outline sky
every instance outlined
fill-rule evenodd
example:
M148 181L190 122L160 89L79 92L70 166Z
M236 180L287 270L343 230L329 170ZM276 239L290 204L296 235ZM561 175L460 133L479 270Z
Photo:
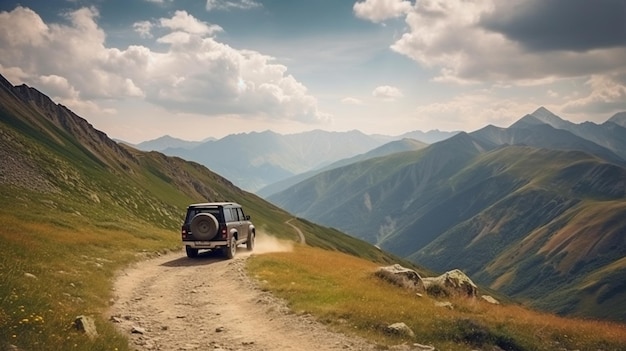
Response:
M302 0L0 0L0 73L14 85L28 84L64 105L113 138L136 143L167 135L186 140L220 138L229 134L270 130L287 135L317 129L332 131L359 130L367 134L397 135L416 130L473 131L489 124L505 127L541 106L572 122L592 121L600 124L619 111L626 111L626 0Z

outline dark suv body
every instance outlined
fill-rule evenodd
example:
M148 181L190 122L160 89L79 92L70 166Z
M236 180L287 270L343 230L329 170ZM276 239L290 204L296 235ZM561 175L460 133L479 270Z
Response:
M200 249L221 249L227 258L232 258L235 256L237 246L245 243L249 251L253 251L255 240L255 228L250 220L250 216L245 215L242 208L239 204L230 202L214 202L212 203L201 203L189 205L187 211L181 230L182 242L185 247L187 256L193 258L197 256Z

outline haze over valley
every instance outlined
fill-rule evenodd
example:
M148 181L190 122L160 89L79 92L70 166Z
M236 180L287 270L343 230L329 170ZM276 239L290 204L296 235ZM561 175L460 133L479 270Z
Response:
M300 217L338 229L437 271L461 268L483 284L538 307L558 312L624 319L623 312L610 308L625 303L622 286L618 282L625 268L619 263L625 252L626 211L626 113L616 113L601 124L590 122L572 123L541 107L504 129L490 125L469 133L412 132L396 137L364 134L358 131L344 133L317 131L288 135L270 132L238 134L198 144L165 138L138 144L139 149L159 144L162 152L201 163L232 180L239 186L258 193L277 205ZM431 144L412 139L412 135L430 137ZM187 145L172 148L168 145Z
M462 132L430 145L410 139L397 140L322 168L269 197L276 207L199 164L153 151L145 152L112 140L71 111L27 85L13 86L2 78L2 173L0 189L5 203L2 207L2 277L9 297L0 306L6 315L15 315L22 323L7 318L1 336L23 345L34 345L43 337L63 348L79 339L86 350L119 337L112 328L88 342L82 334L74 332L59 340L56 329L29 323L13 305L51 304L63 296L74 303L37 312L33 323L52 320L51 325L64 324L66 317L103 305L109 295L100 288L118 268L145 255L147 249L179 246L180 215L187 204L202 201L236 201L243 204L261 230L292 241L297 227L301 244L323 251L295 247L286 257L289 266L339 260L347 264L346 252L363 264L400 262L417 267L421 274L446 270L467 272L476 282L533 307L565 315L590 317L623 322L623 290L626 169L610 136L621 136L625 128L618 124L621 114L589 130L603 133L607 148L564 130L552 127L544 120L560 121L542 107L507 129L489 126L471 133ZM503 336L496 309L470 299L456 301L465 316L450 320L439 312L430 315L431 326L447 323L444 334L420 333L419 339L465 351L468 345L538 345L561 343L552 337L527 342L527 327L534 336L541 317L517 310L532 319L506 322L508 332ZM622 335L618 325L601 324L604 331L588 332L596 327L581 321L558 320L572 337L566 345L623 345L626 341L606 335ZM360 304L357 310L348 300L349 310L363 316L368 333L375 333L379 320L366 311L375 304ZM276 274L274 256L261 255L252 262L267 262L262 274ZM477 339L463 327L467 322L494 337ZM423 303L411 298L417 311L442 298L430 293ZM88 296L78 299L64 289L77 286L72 280L90 281L74 293ZM368 269L362 268L350 276L369 286L372 277L360 277ZM276 280L295 280L306 285L307 273ZM492 311L478 315L472 311L477 305ZM396 287L384 296L407 295ZM162 324L159 315L149 314L150 323ZM330 272L316 272L317 281L336 278L320 278ZM172 297L189 292L175 287ZM331 295L335 288L328 286L320 292ZM314 256L296 264L305 253ZM125 339L118 339L118 349L125 347ZM72 271L69 283L61 278ZM47 289L37 288L40 279ZM417 315L408 314L412 324ZM180 337L172 343L185 343Z

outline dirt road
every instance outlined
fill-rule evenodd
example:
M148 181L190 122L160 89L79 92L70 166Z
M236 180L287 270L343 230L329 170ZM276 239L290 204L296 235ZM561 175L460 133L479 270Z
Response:
M374 350L375 347L361 340L330 332L322 325L309 316L299 316L290 312L282 301L263 291L244 272L245 261L249 255L244 247L239 247L235 260L227 260L217 253L202 255L197 259L188 259L183 252L170 254L142 262L128 269L119 276L115 285L116 298L110 312L113 321L123 333L127 334L135 350L312 350ZM271 238L259 237L255 254L269 251L290 249L269 242Z

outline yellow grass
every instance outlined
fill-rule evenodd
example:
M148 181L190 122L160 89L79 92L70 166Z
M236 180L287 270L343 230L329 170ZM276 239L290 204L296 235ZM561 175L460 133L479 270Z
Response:
M477 299L460 298L449 300L454 306L453 310L435 306L436 300L427 296L419 297L414 293L402 289L374 277L373 272L378 268L376 264L341 253L301 246L297 246L293 252L254 256L248 263L249 270L269 290L286 299L295 313L311 313L338 330L366 337L383 347L404 342L430 344L442 350L470 350L497 345L506 350L558 350L563 348L585 350L626 350L626 326L611 323L570 319L529 310L516 305L500 306L492 305ZM389 335L385 331L385 326L396 322L405 322L417 335L412 339Z
M167 237L174 237L171 232L152 228L132 228L139 231L136 237L130 231L103 229L90 224L85 220L70 218L80 225L74 226L55 225L47 222L24 221L6 213L0 213L0 350L11 344L25 350L128 350L128 343L102 315L112 295L112 281L116 271L130 262L139 258L137 253L144 250L153 251L178 244L177 240L168 241ZM89 315L94 317L100 336L94 339L76 331L73 323L77 315ZM153 236L162 238L151 243L140 237Z

